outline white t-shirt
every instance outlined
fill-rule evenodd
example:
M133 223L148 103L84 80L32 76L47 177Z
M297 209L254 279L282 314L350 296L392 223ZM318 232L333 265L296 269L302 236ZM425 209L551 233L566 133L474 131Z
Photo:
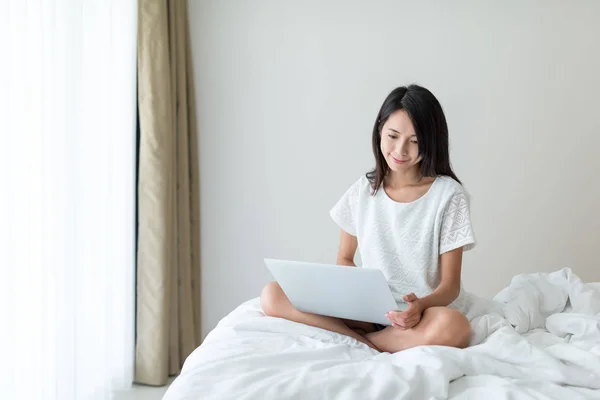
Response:
M371 185L366 177L362 176L345 193L330 212L331 217L344 231L356 237L363 267L381 269L397 302L403 302L402 297L412 292L419 298L431 293L440 283L439 259L441 254L463 246L465 251L473 248L476 243L471 223L468 195L463 186L450 177L444 176L437 177L425 195L413 202L401 203L392 200L381 187L373 197ZM461 294L450 306L462 309L462 282Z

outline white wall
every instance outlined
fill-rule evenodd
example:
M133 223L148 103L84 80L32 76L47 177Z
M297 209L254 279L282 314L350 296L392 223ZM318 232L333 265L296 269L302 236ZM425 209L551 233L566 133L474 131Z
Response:
M241 302L257 296L270 276L262 261L265 256L335 263L338 231L327 212L351 183L373 165L370 144L371 128L380 104L394 86L415 82L430 88L442 102L449 122L453 162L457 173L473 196L472 213L479 246L464 258L465 289L491 297L519 272L550 271L569 266L584 279L600 281L600 191L598 182L600 138L599 102L600 80L599 24L600 2L594 1L252 1L191 0L190 14L200 140L202 244L202 317L204 334Z

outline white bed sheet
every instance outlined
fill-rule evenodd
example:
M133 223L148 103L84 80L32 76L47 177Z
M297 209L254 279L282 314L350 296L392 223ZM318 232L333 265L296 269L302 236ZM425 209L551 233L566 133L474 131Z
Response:
M210 399L474 399L600 399L600 284L585 284L567 268L550 274L520 274L491 301L468 295L468 317L473 327L472 345L464 350L438 346L423 346L395 354L379 353L351 338L324 330L276 318L267 317L261 312L258 298L247 301L223 319L200 346L187 359L181 373L170 386L163 400Z

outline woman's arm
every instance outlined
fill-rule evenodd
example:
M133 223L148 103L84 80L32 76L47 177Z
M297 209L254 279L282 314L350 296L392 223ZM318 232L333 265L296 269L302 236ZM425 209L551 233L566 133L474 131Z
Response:
M440 306L446 306L453 302L458 296L460 292L462 258L463 252L463 248L461 247L441 255L440 264L441 280L440 284L431 294L420 299L421 305L424 310L431 307Z
M446 306L453 302L458 296L460 292L460 281L463 249L462 247L443 254L440 261L441 281L439 285L430 295L418 298L412 293L405 295L404 299L408 304L408 308L404 311L390 311L386 316L393 324L393 326L403 330L412 328L420 321L423 311L431 307L442 306Z
M338 265L355 266L354 259L355 253L358 245L357 240L355 236L349 234L343 230L341 230L340 239L340 243L336 262Z

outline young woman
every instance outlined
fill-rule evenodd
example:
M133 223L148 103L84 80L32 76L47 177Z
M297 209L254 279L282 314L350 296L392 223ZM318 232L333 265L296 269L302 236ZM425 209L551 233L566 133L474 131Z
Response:
M352 321L301 312L294 308L276 282L268 283L261 293L261 306L266 315L288 319L350 336L378 350L392 353L420 345L442 345L462 348L468 346L471 333L470 323L461 311L461 268L463 252L475 246L467 194L451 167L449 156L447 123L440 103L430 91L420 86L413 85L394 89L385 100L377 116L372 133L372 145L375 158L375 168L355 182L345 193L330 212L332 219L341 227L341 232L337 263L341 265L354 266L355 252L359 247L363 266L382 270L397 302L405 302L409 307L404 311L391 310L386 316L393 326L384 327L360 321Z

